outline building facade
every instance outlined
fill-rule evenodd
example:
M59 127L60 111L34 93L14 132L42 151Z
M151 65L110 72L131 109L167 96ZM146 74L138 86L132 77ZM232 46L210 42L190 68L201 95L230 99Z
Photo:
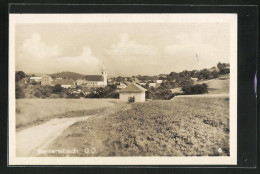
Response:
M85 86L92 87L102 87L107 86L107 79L108 81L107 75L107 71L105 69L104 65L102 66L101 75L86 75L84 79L85 80L81 80L77 81L77 83L87 85Z
M119 99L123 101L128 102L128 101L130 97L134 97L135 98L135 102L143 102L147 99L145 97L145 93L147 90L139 85L135 83L133 83L131 84L125 88L120 91L119 92Z
M41 85L44 86L51 85L53 80L52 79L49 75L43 75L41 78Z

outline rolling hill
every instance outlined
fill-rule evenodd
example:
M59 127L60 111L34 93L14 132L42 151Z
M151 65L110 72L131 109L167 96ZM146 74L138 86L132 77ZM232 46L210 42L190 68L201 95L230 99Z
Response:
M85 75L73 72L60 72L58 73L50 74L51 77L58 78L75 79L81 79L85 77Z

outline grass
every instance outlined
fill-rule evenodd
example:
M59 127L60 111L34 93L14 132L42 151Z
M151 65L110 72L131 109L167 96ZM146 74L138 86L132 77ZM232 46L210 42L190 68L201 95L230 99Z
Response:
M18 130L44 122L49 120L53 118L70 117L83 116L92 115L104 111L104 109L113 106L120 101L111 99L16 99L16 126L17 130Z
M211 94L218 94L229 93L230 80L229 75L230 74L225 74L227 75L222 75L219 77L215 79L208 80L200 82L198 83L204 83L208 84L208 93Z
M115 109L106 115L98 117L93 117L86 121L76 123L68 128L65 132L50 145L49 149L77 149L78 153L69 155L74 156L220 156L229 156L229 98L225 97L217 98L179 98L169 101L153 101L123 105L119 108ZM63 156L66 154L46 154L42 156ZM89 150L93 149L93 154Z

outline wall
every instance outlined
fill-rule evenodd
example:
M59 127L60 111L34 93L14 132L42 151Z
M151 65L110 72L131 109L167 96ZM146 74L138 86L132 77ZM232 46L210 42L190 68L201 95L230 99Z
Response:
M120 97L119 98L120 100L128 102L128 98L131 97L135 96L133 97L135 97L135 102L141 102L145 101L145 92L141 92L143 93L120 93Z

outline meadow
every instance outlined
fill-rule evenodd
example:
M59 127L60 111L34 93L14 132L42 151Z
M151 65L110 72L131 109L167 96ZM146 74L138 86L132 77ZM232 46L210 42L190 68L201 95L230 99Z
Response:
M149 101L141 103L125 104L113 112L108 113L101 116L91 118L86 121L78 122L71 126L59 137L50 145L49 149L71 149L75 148L80 152L76 154L71 154L71 156L229 156L229 97L209 97L183 98L179 97L169 101ZM46 156L64 156L64 154L50 154Z
M105 109L115 105L120 101L113 99L101 99L103 100L97 99L16 99L16 127L18 130L20 129L47 121L53 118L72 117L92 115L101 112Z

